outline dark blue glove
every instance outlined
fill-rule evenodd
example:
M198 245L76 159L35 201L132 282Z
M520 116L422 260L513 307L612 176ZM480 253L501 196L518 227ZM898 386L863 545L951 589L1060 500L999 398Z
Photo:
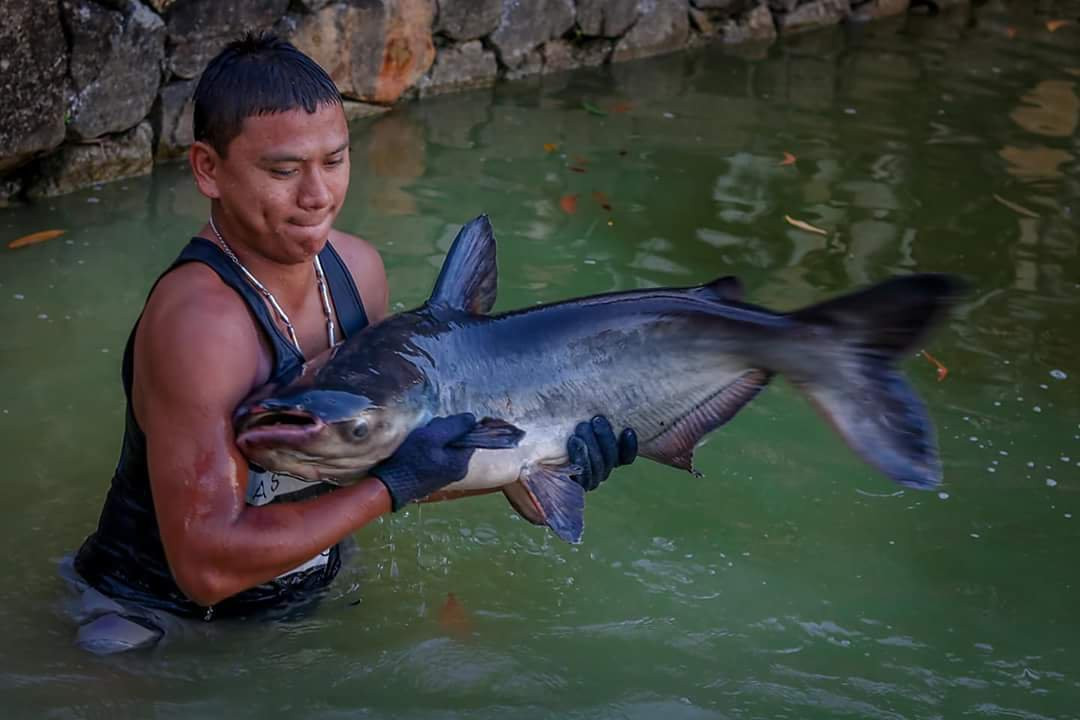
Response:
M637 456L638 444L635 431L629 428L624 429L617 440L610 422L604 416L596 416L590 422L580 422L566 444L570 462L582 468L581 474L576 478L586 491L594 490L607 478L615 467L632 463Z
M453 442L467 435L476 426L476 417L469 412L456 415L432 419L427 425L412 431L391 457L371 469L370 474L378 478L387 487L392 499L392 508L396 511L413 501L425 497L447 485L465 477L470 459L476 447L451 446Z

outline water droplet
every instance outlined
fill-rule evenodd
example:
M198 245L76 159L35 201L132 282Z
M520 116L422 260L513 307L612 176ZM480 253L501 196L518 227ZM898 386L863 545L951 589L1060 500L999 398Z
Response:
M1064 517L1067 519L1071 519L1072 518L1072 514L1070 513L1064 513Z
M26 297L22 294L20 293L15 293L12 297L16 300L22 300Z
M46 320L48 319L48 315L44 313L41 313L36 316L40 320Z
M1037 405L1033 407L1033 411L1037 413L1041 413L1041 411L1042 411L1040 406Z
M1048 389L1048 385L1045 384L1041 384L1039 385L1040 389Z
M947 492L939 492L938 495L939 499L943 500L947 500L950 496Z
M1052 478L1047 478L1045 482L1048 487L1054 487L1058 484L1056 480Z
M1008 456L1008 452L1003 450L1000 450L999 453L1002 456Z
M1063 371L1059 369L1054 369L1050 371L1050 375L1054 378L1058 380L1064 380L1067 378L1067 374Z
M996 469L993 467L988 467L987 470L992 473L996 472Z
M1033 468L1035 467L1035 463L1032 461L1030 461L1026 464L1028 468Z
M975 436L972 436L968 438L972 442L977 442L978 440L979 439Z
M980 537L981 536L977 533L971 533L970 536L971 537L975 539L979 539Z

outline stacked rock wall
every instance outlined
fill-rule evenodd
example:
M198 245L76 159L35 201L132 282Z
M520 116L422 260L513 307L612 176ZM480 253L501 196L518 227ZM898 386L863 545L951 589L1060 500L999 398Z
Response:
M927 0L4 0L0 15L0 171L0 203L64 193L90 184L148 173L155 161L180 155L192 143L191 100L200 72L225 43L250 30L275 30L320 62L340 87L350 117L379 112L402 99L493 83L500 78L514 78L671 52L702 42L770 43L780 34L818 26L903 13ZM931 5L956 4L967 0L935 0Z

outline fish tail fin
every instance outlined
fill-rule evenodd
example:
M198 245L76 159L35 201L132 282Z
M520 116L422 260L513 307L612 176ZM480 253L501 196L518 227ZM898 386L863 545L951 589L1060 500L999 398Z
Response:
M826 363L787 376L804 390L855 453L900 484L925 490L940 483L942 471L933 427L923 403L896 365L899 359L912 350L963 292L963 285L956 277L938 274L916 274L891 279L860 291L800 310L788 316L797 322L796 333L820 341L822 330L830 342Z

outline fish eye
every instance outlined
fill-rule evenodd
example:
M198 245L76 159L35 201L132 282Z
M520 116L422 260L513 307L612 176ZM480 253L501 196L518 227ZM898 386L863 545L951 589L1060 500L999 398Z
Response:
M369 433L368 423L362 419L358 419L354 425L352 433L354 439L365 439Z

